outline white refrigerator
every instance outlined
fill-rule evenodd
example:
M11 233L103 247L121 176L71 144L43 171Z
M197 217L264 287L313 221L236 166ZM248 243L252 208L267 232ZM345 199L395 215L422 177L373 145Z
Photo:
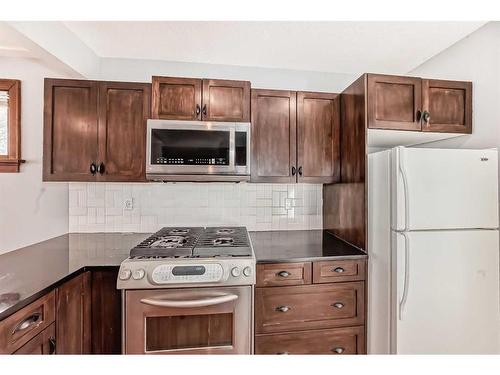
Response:
M368 283L368 353L377 354L500 354L500 301L498 207L498 173L497 150L459 150L398 147L390 150L370 154L368 158L368 252L369 256Z

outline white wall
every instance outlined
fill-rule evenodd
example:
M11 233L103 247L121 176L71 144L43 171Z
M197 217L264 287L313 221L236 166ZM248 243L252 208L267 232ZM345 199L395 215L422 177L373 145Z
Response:
M157 61L151 60L103 58L100 64L100 75L94 79L150 82L153 75L223 79L250 80L253 88L261 88L294 90L313 91L340 92L357 78L357 75L314 72L237 66L175 62Z
M62 77L61 73L39 64L36 60L0 57L0 78L21 79L21 134L22 142L21 149L22 157L27 162L21 165L21 173L0 173L0 253L2 253L65 233L68 229L68 186L64 183L42 183L43 111L43 77Z
M410 72L410 74L426 78L468 80L473 82L473 135L432 143L422 147L465 148L483 148L498 147L500 143L499 137L500 121L500 22L490 22L466 38L458 42Z

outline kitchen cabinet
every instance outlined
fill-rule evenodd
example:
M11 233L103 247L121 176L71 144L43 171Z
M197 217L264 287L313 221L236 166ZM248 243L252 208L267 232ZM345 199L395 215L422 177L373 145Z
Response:
M472 130L472 82L424 79L417 77L410 77L372 74L366 74L367 128L376 129L407 130L416 131L460 133L469 134Z
M55 328L55 323L52 323L51 325L24 345L13 354L17 354L28 355L33 354L39 355L50 354L55 354L56 349Z
M422 82L422 105L423 109L422 128L423 131L437 132L462 133L470 134L472 131L472 82L451 81L423 79Z
M150 104L150 85L142 83L107 82L54 79L46 79L44 98L44 138L43 181L145 181L145 137L146 121L149 116Z
M277 182L290 183L296 181L297 156L296 155L296 92L290 91L268 90L253 89L251 94L252 144L251 182Z
M39 350L46 351L48 338L43 335L46 330L55 320L55 292L52 291L23 308L0 322L0 354L7 354L17 352L25 354ZM48 337L55 338L53 334ZM32 340L36 340L33 343L29 344Z
M332 183L338 181L340 176L340 142L339 107L338 94L303 92L297 92L297 150L298 182L321 183Z
M90 339L91 331L91 283L90 272L85 272L68 281L56 289L56 330L57 354L91 354L91 343Z
M270 90L254 90L252 92L252 171L251 180L255 182L298 182L329 183L338 181L340 174L340 150L339 103L337 94Z
M177 120L194 120L240 122L250 122L250 81L203 79L152 76L152 117L156 119Z
M310 262L300 262L257 264L255 296L255 354L366 354L365 325L365 301L366 259L343 259L341 260L318 260Z

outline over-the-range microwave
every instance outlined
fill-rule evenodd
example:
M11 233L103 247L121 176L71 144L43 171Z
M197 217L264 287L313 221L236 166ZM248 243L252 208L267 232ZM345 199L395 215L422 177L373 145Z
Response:
M184 181L241 181L248 180L250 175L250 123L164 120L147 120L146 175L147 180L162 181L175 180Z

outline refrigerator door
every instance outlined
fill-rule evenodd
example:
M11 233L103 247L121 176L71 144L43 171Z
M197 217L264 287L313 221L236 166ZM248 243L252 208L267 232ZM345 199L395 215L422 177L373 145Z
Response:
M499 323L500 319L499 304L499 235L497 230L465 230L463 231L438 231L403 233L393 232L393 274L392 281L393 297L391 305L391 352L399 354L499 354Z
M498 228L498 183L497 150L464 150L426 149L398 147L392 150L391 167L392 193L392 229L402 231L440 229L469 229Z

